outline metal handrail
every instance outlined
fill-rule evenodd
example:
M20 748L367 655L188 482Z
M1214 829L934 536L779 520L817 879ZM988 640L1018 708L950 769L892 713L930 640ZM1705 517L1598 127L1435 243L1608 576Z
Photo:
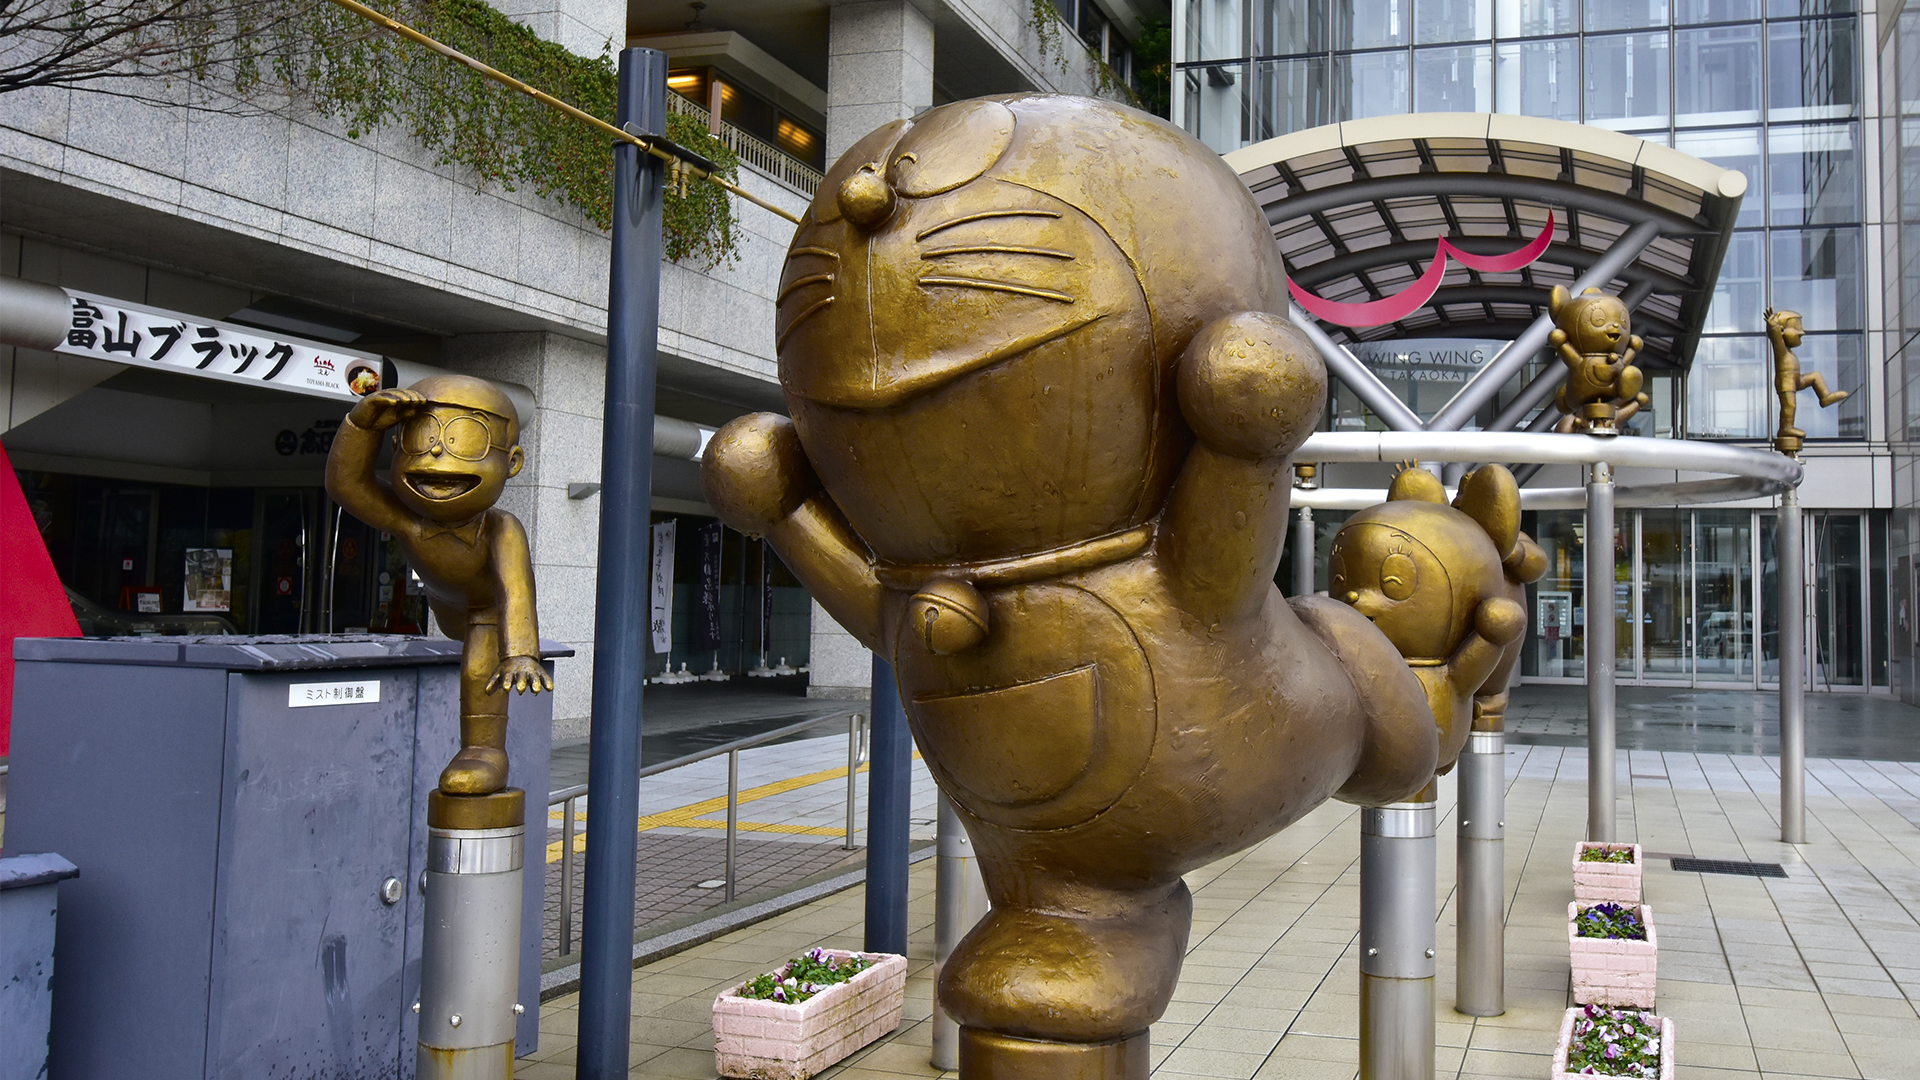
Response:
M1802 465L1791 457L1755 448L1689 440L1637 438L1598 438L1586 435L1521 432L1417 432L1315 433L1293 455L1295 461L1329 463L1417 461L1462 462L1493 461L1588 465L1603 462L1616 466L1672 470L1676 473L1719 473L1717 477L1619 485L1618 506L1687 505L1774 496L1798 486L1803 476ZM1320 509L1358 509L1377 504L1385 495L1379 489L1319 488L1292 492L1292 505ZM1585 488L1522 489L1522 506L1527 509L1577 509L1585 506Z
M855 850L857 771L863 752L868 721L864 713L853 711L813 718L729 742L641 769L638 776L643 779L726 754L728 759L728 777L724 898L730 902L736 898L736 864L738 820L738 756L742 750L752 749L831 722L846 721L848 726L848 754L846 808L843 850ZM576 800L588 794L588 784L582 783L549 793L548 808L563 806L559 956L572 954L573 913L572 908Z
M723 121L718 138L743 161L782 184L810 197L815 194L823 178L822 173L779 149ZM677 93L668 93L668 111L689 117L704 125L711 125L709 110Z

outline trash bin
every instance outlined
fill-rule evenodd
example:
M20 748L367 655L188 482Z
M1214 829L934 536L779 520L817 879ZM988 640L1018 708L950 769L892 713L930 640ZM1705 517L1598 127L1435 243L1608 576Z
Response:
M384 636L22 639L18 643L6 842L9 853L60 852L86 868L61 896L52 1015L51 1074L65 1080L117 1080L126 1076L252 1078L271 1076L412 1077L414 1064L427 831L424 802L458 743L459 644L446 639ZM515 695L509 722L510 783L527 791L529 837L545 838L552 695ZM525 876L517 1053L536 1047L544 858L533 857Z
M59 881L78 875L75 865L56 853L0 858L0 1080L43 1080L46 1076Z

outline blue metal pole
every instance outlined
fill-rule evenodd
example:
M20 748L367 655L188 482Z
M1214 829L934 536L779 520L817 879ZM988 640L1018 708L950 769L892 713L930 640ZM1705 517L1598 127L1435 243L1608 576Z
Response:
M662 247L663 163L629 143L614 145L614 219L611 260L589 776L591 819L587 833L582 923L582 960L576 1075L582 1080L623 1080L628 1075L635 882L635 843L645 647L652 435ZM620 53L616 122L664 133L667 57L660 51L634 47Z
M907 880L911 791L911 762L912 742L891 664L877 653L873 655L871 745L865 911L865 951L905 954L907 941Z

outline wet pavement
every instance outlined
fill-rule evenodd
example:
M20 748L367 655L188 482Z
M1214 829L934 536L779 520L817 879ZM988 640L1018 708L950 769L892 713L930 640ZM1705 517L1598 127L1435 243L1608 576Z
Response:
M1778 755L1778 691L1620 686L1616 690L1616 745L1617 749ZM1811 757L1920 762L1920 710L1885 694L1819 692L1806 694L1806 754ZM1573 748L1587 746L1587 709L1584 685L1530 685L1514 688L1506 720L1509 743Z

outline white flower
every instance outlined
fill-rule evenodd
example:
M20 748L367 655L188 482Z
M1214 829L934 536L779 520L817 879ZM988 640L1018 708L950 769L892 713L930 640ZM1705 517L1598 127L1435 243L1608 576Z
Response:
M1656 1037L1648 1040L1645 1047L1645 1053L1652 1055L1658 1055L1660 1051L1660 1039Z

